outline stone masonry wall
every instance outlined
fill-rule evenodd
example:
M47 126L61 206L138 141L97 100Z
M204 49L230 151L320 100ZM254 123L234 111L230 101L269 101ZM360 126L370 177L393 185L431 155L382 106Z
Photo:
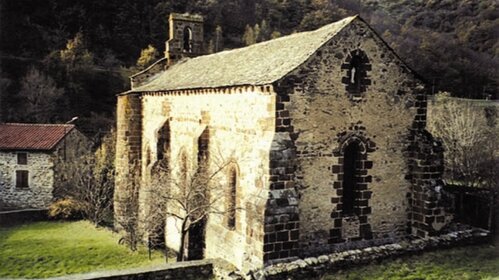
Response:
M268 196L269 166L269 152L275 129L275 94L270 87L246 87L241 88L184 91L160 93L145 93L142 100L143 112L142 155L144 178L148 178L158 158L158 142L164 127L168 127L169 155L167 159L172 176L176 176L184 164L184 158L189 172L197 167L199 142L206 151L210 168L214 168L216 164L221 164L231 159L237 171L236 196L236 220L234 230L227 225L227 219L224 214L213 214L209 217L206 229L206 241L205 258L221 258L231 262L242 271L263 266L263 213ZM216 205L223 211L227 210L227 189L229 185L229 167L212 181L220 185L219 191L213 190L211 195L223 197ZM174 249L179 247L178 221L172 218L167 221L167 244ZM140 192L141 212L145 212L148 204L145 192ZM144 180L142 190L148 182ZM203 134L202 142L198 141Z
M404 235L408 227L408 194L411 190L411 182L404 177L410 172L404 155L411 128L417 112L415 90L417 81L407 68L362 20L355 20L321 48L303 65L276 84L278 95L276 122L278 143L284 144L273 146L271 167L276 166L273 172L279 174L278 182L270 186L285 195L278 195L270 202L276 205L266 216L267 226L283 216L285 212L288 216L272 227L266 226L269 260L317 253L329 250L339 242L384 238L396 238ZM357 142L361 148L359 159L356 166L353 214L346 215L342 211L344 148L348 142ZM363 76L352 78L352 57L356 55L361 55L356 71ZM295 153L297 159L292 162L278 159L292 158ZM299 196L299 206L294 202Z
M116 170L115 179L114 204L114 215L115 221L136 212L134 208L138 206L134 202L136 199L138 184L140 180L140 171L141 149L142 113L141 102L139 94L130 94L118 96L117 109L117 124L116 153L115 166ZM115 223L115 227L120 228L119 223ZM137 217L128 217L133 219Z
M415 130L411 135L412 143L408 148L408 159L411 172L409 177L413 183L412 191L409 197L409 202L411 206L410 219L411 217L411 232L414 236L423 237L434 236L451 222L453 217L451 208L453 204L453 196L443 190L444 184L442 180L442 176L444 168L443 151L442 144L434 139L430 133L426 131Z
M15 208L47 208L52 200L53 196L52 193L53 189L54 177L53 163L51 154L40 152L27 152L27 165L21 165L17 164L17 152L0 152L0 199L6 205ZM16 188L16 170L28 170L28 188Z

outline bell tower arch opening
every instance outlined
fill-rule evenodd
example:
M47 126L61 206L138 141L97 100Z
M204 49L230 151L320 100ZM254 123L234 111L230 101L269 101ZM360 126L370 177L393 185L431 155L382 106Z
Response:
M204 39L204 31L203 27L204 21L203 17L199 15L171 13L169 19L169 38L166 43L165 56L168 61L168 65L174 64L184 57L194 57L205 54L203 41Z

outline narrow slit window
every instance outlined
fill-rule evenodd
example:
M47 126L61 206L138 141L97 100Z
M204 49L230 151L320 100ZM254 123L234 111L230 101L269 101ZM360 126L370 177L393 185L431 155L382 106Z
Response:
M236 206L237 186L237 173L234 167L230 172L229 177L229 187L227 197L227 227L232 230L234 230L236 226L236 212L237 204Z
M170 129L169 124L167 121L161 128L158 132L158 136L157 147L156 146L157 152L157 160L160 161L167 158L170 148Z
M361 58L358 56L354 56L350 62L351 66L350 73L350 84L353 86L354 90L359 91L360 89L361 79L360 70L361 62Z

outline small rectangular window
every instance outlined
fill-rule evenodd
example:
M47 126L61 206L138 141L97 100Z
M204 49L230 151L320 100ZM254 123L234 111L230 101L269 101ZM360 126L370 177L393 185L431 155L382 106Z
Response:
M19 188L27 188L29 187L28 180L29 175L28 171L24 170L17 170L16 173L16 187Z
M22 165L26 165L27 163L27 153L17 153L17 164Z

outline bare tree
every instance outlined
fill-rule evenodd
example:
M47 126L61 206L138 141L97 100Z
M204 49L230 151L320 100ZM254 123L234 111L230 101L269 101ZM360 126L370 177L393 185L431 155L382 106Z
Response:
M124 235L118 242L120 244L126 244L133 251L137 251L137 246L140 241L140 237L138 225L139 218L138 212L139 206L138 204L139 180L137 175L139 172L138 164L133 163L127 176L125 183L125 187L121 194L119 192L114 198L119 200L120 210L120 214L115 217L115 227L119 230L123 231Z
M181 166L175 171L170 170L167 165L160 162L153 168L153 174L149 185L147 188L150 208L146 223L146 230L150 236L149 240L154 243L154 241L163 239L160 235L169 233L158 230L166 226L165 221L169 218L173 218L177 220L180 225L178 230L180 234L180 245L177 257L177 261L183 261L187 259L189 249L187 245L190 229L204 221L212 214L224 215L235 214L235 209L227 209L222 202L226 197L228 187L223 184L218 175L222 174L235 161L231 160L212 161L209 167L206 160L202 160L199 165L190 172L186 166Z
M442 140L445 150L446 172L445 177L453 183L459 182L469 186L485 186L493 176L491 168L496 166L498 156L497 151L499 147L497 127L488 126L484 111L466 102L460 102L449 97L449 94L440 94L436 99L429 113L428 127L431 132Z
M89 220L97 226L102 224L106 218L110 216L113 202L114 182L114 163L112 159L114 156L114 140L115 134L113 133L105 137L102 144L95 153L88 153L81 155L66 155L69 157L59 159L58 167L59 183L57 188L54 192L57 197L69 197L77 202L84 218Z
M430 131L442 140L445 150L445 156L446 170L445 177L453 183L461 183L465 186L487 188L489 192L489 205L488 228L493 230L495 222L495 243L499 248L499 173L496 168L499 164L499 127L496 123L496 115L486 111L481 107L474 106L469 102L452 99L448 94L439 94L429 112L429 119L428 126Z

